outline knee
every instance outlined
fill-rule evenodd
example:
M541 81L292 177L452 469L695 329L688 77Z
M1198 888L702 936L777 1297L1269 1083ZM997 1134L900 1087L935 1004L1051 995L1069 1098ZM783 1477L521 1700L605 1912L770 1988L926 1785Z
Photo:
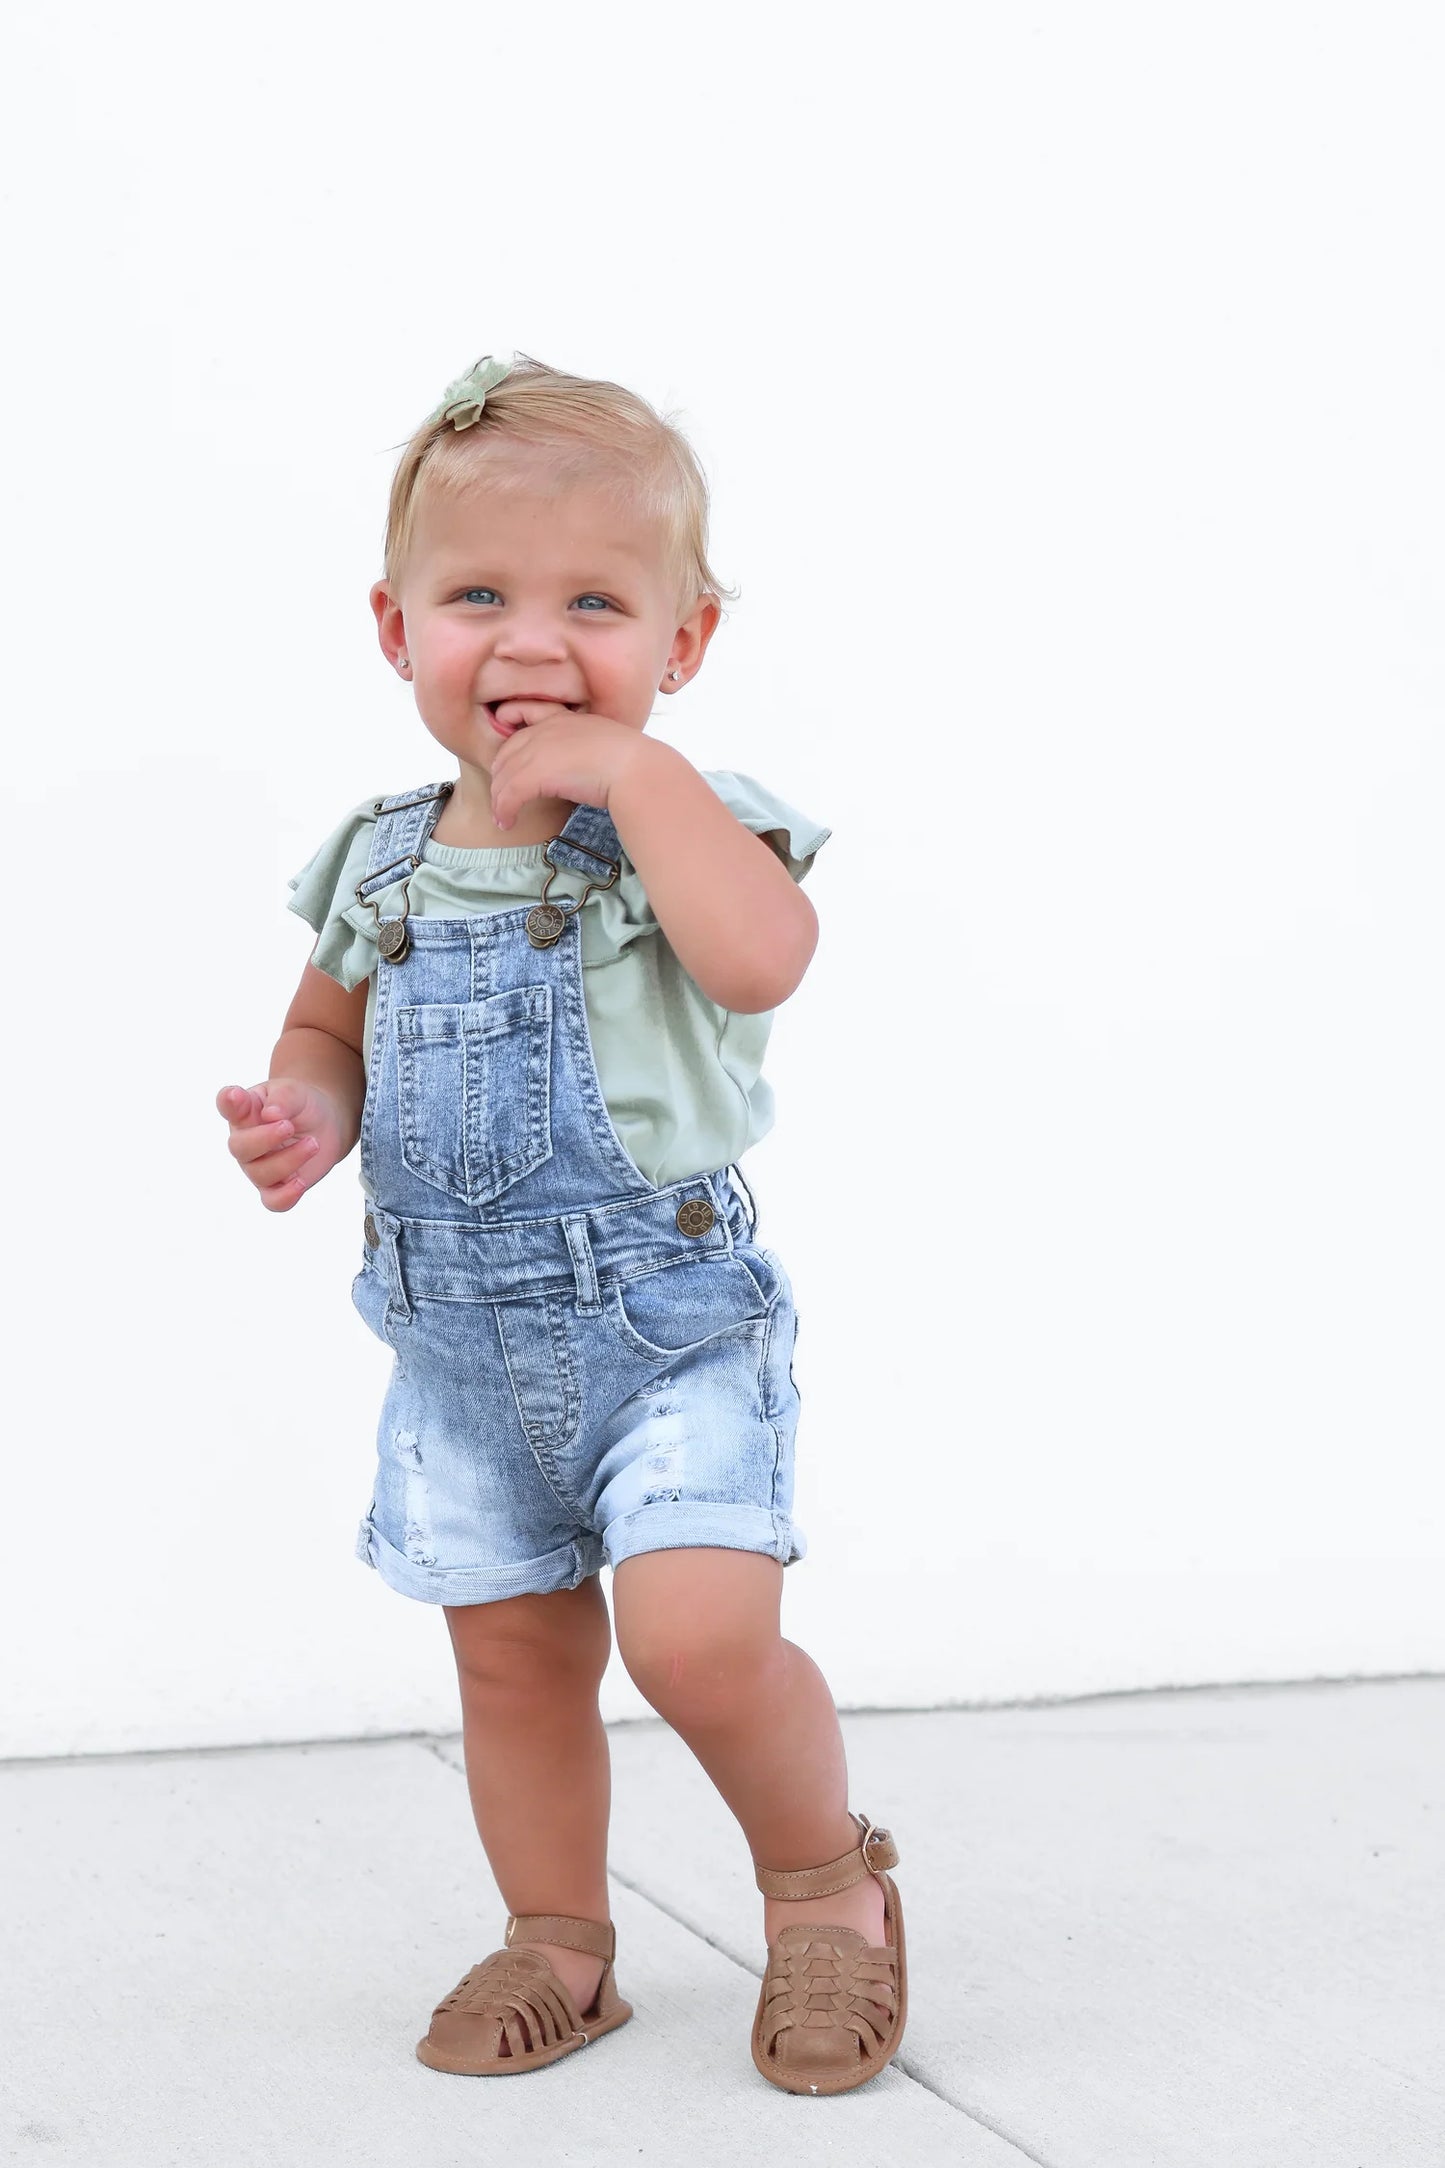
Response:
M669 1721L682 1728L731 1723L766 1699L767 1681L785 1653L776 1631L761 1621L747 1626L702 1615L655 1618L625 1628L619 1618L618 1647L626 1670L650 1705Z
M489 1697L554 1697L571 1693L595 1696L610 1656L611 1636L607 1610L595 1575L576 1589L445 1609L462 1689Z

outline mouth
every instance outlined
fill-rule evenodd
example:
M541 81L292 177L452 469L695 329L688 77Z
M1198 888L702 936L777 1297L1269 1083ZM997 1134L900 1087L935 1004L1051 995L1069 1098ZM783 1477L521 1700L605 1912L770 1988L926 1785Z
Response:
M526 720L514 711L524 703L543 704L573 712L580 712L585 703L563 701L551 696L536 694L517 694L486 701L483 705L495 729L503 736L510 736L518 729L527 727ZM504 709L512 711L503 720L499 712Z

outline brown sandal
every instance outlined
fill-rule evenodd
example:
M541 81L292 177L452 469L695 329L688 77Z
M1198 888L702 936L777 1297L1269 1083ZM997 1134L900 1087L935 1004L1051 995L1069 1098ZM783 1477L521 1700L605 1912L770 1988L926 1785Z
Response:
M434 2010L428 2034L416 2045L417 2058L432 2068L456 2074L510 2074L534 2069L564 2057L627 2021L633 2014L632 2006L619 1996L613 1975L615 1924L557 1915L508 1915L504 1947L475 1965ZM606 1958L594 2001L587 2013L579 2013L572 1995L541 1950L509 1946L521 1935ZM500 2052L504 2037L510 2054Z
M871 1947L862 1933L846 1927L799 1922L784 1927L771 1944L752 2033L752 2057L757 2068L775 2086L801 2094L836 2094L860 2086L885 2067L901 2042L907 2013L907 1978L902 1909L896 1885L883 1869L898 1864L898 1852L890 1832L853 1813L864 1834L859 1847L821 1866L789 1872L755 1868L756 1885L766 1895L784 1899L832 1895L873 1873L884 1891L885 1945Z

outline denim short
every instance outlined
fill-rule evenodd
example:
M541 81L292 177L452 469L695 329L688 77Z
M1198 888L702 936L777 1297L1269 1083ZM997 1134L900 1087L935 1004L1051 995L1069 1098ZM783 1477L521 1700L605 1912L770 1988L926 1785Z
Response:
M509 1273L505 1229L411 1221L375 1206L352 1301L395 1359L379 1421L374 1491L355 1548L390 1587L424 1602L464 1605L573 1587L602 1566L645 1551L704 1545L766 1553L786 1566L805 1555L806 1541L792 1519L794 1440L800 1401L792 1369L797 1323L791 1282L776 1253L751 1241L751 1225L724 1169L654 1198L613 1202L571 1220L532 1221ZM677 1234L678 1199L702 1185L718 1216L705 1248Z

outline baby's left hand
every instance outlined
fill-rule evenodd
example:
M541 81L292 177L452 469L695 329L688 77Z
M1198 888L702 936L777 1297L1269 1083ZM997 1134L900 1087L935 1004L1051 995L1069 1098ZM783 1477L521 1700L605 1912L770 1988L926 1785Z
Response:
M587 710L574 711L557 702L518 700L504 703L500 719L526 723L500 745L491 766L491 811L499 829L510 829L522 807L536 798L555 797L606 809L611 789L635 759L645 754L648 741L642 731Z

